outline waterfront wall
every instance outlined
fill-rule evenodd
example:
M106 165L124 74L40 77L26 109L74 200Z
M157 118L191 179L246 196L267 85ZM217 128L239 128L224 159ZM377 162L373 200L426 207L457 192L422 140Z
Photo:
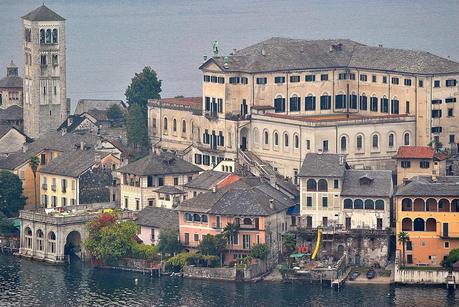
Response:
M446 279L448 275L448 271L442 270L429 270L421 269L423 270L409 269L401 269L396 266L395 273L395 282L403 284L423 284L427 285L442 284L446 284ZM459 281L459 272L451 272L457 282Z
M185 266L183 272L184 277L195 278L207 279L222 280L229 280L233 281L236 280L237 271L235 267L233 268L211 268L205 267Z

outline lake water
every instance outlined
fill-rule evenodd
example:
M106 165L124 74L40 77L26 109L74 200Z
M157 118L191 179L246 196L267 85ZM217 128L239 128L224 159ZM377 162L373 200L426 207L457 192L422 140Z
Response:
M273 283L238 283L194 280L166 277L161 278L146 276L141 274L91 268L80 264L71 266L56 267L0 254L0 306L80 306L84 305L101 306L299 306L429 306L457 306L459 302L459 295L440 287L416 287L380 285L346 285L338 291L332 289L328 286Z
M250 0L88 0L47 0L45 4L67 19L66 27L67 49L67 92L73 103L82 98L103 98L124 99L124 92L133 74L148 65L156 70L163 81L163 98L178 95L201 95L201 76L198 68L203 60L203 55L211 55L211 42L217 39L224 54L274 36L310 39L337 38L348 38L371 45L424 50L459 61L459 1L455 0L384 0L284 0L280 1ZM0 0L0 76L5 75L5 68L11 58L22 67L21 45L22 41L21 16L42 4L43 0Z

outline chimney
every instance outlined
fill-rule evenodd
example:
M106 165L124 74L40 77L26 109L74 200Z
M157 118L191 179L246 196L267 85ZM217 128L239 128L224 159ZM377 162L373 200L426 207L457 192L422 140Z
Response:
M382 48L383 46L383 44L379 44L378 47Z
M25 142L22 146L22 151L23 153L27 152L28 148L28 144L26 143Z
M264 56L266 55L266 52L264 48L262 48L261 51L261 55Z
M66 128L62 128L61 131L61 136L63 136L67 133L67 129Z
M95 163L99 164L101 161L101 157L99 153L96 153L95 156Z
M212 192L215 193L217 192L217 186L213 186L212 188Z
M340 155L339 158L339 165L344 165L344 161L345 163L344 159L345 160L343 155Z
M80 150L84 150L85 149L85 145L84 141L81 141L80 144Z
M208 59L207 55L204 55L203 58L204 62L207 61L207 57Z
M227 55L226 57L225 55L224 60L224 68L227 69L228 69L229 66L228 61L229 60Z
M269 205L272 210L274 210L274 199L270 199L269 201Z
M73 117L69 116L67 119L67 126L68 126L72 125L73 121Z

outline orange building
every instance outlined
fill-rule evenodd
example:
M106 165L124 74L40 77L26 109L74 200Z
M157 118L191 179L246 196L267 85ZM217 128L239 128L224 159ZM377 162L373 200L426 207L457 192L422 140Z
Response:
M436 177L422 176L413 177L411 182L399 187L395 197L397 213L396 233L404 232L408 233L409 239L406 245L406 265L429 266L440 266L442 261L449 253L452 249L459 248L459 176ZM397 239L397 248L401 251L403 247L401 242Z
M294 201L267 183L262 181L258 178L242 178L227 185L221 183L214 191L202 193L191 199L186 200L178 207L179 215L180 242L191 250L197 249L203 237L208 234L213 235L222 234L227 223L239 225L239 229L233 236L228 245L228 250L224 258L226 264L238 258L246 256L255 244L268 244L270 251L269 261L275 261L281 249L281 235L287 231L287 209L295 205ZM236 177L230 177L233 182Z

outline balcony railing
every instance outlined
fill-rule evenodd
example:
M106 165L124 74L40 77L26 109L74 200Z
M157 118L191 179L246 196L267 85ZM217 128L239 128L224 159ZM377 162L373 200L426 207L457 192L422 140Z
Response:
M51 189L52 191L56 191L56 185L51 185Z
M217 229L222 229L221 224L213 223L212 224L212 228Z
M257 230L258 228L258 226L254 224L241 224L239 225L240 229L253 230Z
M42 184L42 188L43 190L47 190L47 184Z

